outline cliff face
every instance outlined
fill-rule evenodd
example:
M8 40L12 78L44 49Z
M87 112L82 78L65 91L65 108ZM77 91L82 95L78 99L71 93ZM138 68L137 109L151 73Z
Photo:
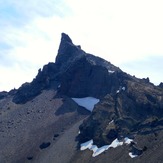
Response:
M112 94L107 94L96 106L88 120L83 123L80 127L81 133L79 136L79 141L84 142L90 140L92 137L96 144L100 146L107 144L109 144L116 138L128 137L132 137L136 134L140 134L155 133L159 127L163 125L163 90L150 84L141 83L133 80L134 81L126 81L124 88L126 88Z
M163 88L161 82L158 87L150 83L149 79L139 79L124 72L119 68L113 65L109 62L103 59L87 53L82 50L80 46L74 45L70 37L66 34L62 33L61 41L55 63L49 63L39 70L37 75L32 82L23 84L19 89L8 92L0 92L0 99L2 102L9 97L12 99L12 104L14 107L21 104L22 108L30 103L35 108L32 103L46 91L51 91L55 92L55 96L53 98L55 105L55 115L57 118L57 123L60 123L60 118L58 121L58 115L63 120L62 115L66 117L69 113L73 114L74 119L73 123L76 123L75 116L82 116L85 118L89 111L82 111L82 107L78 107L73 103L71 98L94 97L100 99L99 103L95 105L95 107L91 114L80 126L80 133L77 138L79 144L87 141L93 139L95 144L99 146L109 144L116 138L121 139L125 137L135 138L141 136L153 134L157 138L158 132L162 132L163 120ZM58 106L57 101L58 99L62 99L64 105ZM147 141L145 144L141 143L141 147L148 146ZM65 125L72 118L70 117L66 119ZM140 153L146 150L142 148ZM139 148L139 142L136 147ZM48 102L45 107L49 105ZM53 123L55 127L55 121ZM134 149L136 148L134 144Z
M119 88L120 83L122 82L122 78L130 78L118 68L110 63L98 57L86 53L78 46L74 45L68 35L63 33L62 36L60 46L58 52L55 63L50 63L44 66L41 72L40 69L35 79L30 83L23 84L16 92L13 99L14 103L25 103L41 93L42 90L47 89L57 89L60 94L69 96L70 97L80 97L91 96L100 98L113 91Z

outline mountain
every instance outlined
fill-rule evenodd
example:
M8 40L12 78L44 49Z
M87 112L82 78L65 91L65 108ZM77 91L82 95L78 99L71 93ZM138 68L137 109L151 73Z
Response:
M89 54L82 50L80 45L75 45L67 34L62 32L61 41L55 63L49 63L42 68L38 70L38 73L31 83L24 83L19 89L15 89L8 92L0 92L0 147L0 162L11 162L15 163L24 162L30 162L81 163L85 162L91 163L95 162L99 163L104 162L148 162L163 162L162 155L163 139L162 141L163 131L163 90L162 83L157 87L149 81L149 78L145 79L139 79L124 72L119 68L107 61L99 57ZM84 149L88 150L82 151Z

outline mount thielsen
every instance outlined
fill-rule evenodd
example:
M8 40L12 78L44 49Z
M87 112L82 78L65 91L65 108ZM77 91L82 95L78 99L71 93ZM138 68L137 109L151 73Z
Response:
M0 163L20 163L25 162L38 163L102 163L106 162L113 163L159 163L163 162L163 104L163 82L158 87L151 83L148 78L139 79L124 72L119 68L107 61L99 57L89 54L82 50L80 45L75 45L67 34L62 33L61 41L55 63L49 63L42 68L38 70L38 73L31 83L24 83L20 88L12 90L8 92L0 92Z

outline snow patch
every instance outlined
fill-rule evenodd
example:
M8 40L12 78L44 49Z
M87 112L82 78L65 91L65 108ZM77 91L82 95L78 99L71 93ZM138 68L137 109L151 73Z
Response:
M108 70L109 73L114 73L116 71Z
M109 145L109 149L110 147L115 148L124 144L122 143L124 142L120 142L117 138Z
M119 146L123 145L123 142L121 142L117 139L116 139L109 145L105 145L99 148L95 145L93 145L93 140L91 140L81 144L80 150L82 150L89 149L93 151L93 152L92 156L95 157L99 155L105 151L112 147L113 148L115 148Z
M99 148L95 145L91 145L93 146L89 149L93 151L93 155L98 149Z
M129 152L129 156L132 158L134 158L138 156L139 155L133 155L132 152Z
M91 148L93 144L93 140L89 140L91 141L88 141L84 143L81 144L81 146L80 150L82 150L91 149Z
M120 86L119 90L116 91L117 94L121 92L119 91L125 91L127 89L124 87Z
M109 149L109 145L104 145L106 146L103 146L99 148L96 149L96 151L93 151L93 155L91 156L95 157L107 150Z
M111 124L115 121L113 120L108 123Z
M127 89L124 87L122 87L122 90L125 91Z
M93 145L93 141L91 138L91 140L81 144L80 146L80 150L84 150L88 149L93 151L92 157L95 157L99 155L110 148L118 148L116 147L121 146L125 143L126 144L130 144L133 140L128 138L127 136L125 139L124 137L124 141L120 141L116 138L110 145L105 145L99 148L95 145ZM134 155L130 152L129 154L131 158L137 157L137 155Z
M94 105L98 103L100 100L93 97L85 97L83 98L72 98L72 100L74 100L78 105L86 108L87 110L92 111L94 107Z
M133 143L133 139L129 139L127 136L124 140L124 143L129 145L132 141Z

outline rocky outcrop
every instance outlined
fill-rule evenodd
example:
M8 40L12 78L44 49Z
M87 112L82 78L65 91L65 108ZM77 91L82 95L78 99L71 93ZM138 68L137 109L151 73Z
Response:
M62 33L62 35L60 45L58 50L58 54L57 54L55 63L60 67L60 70L65 71L69 66L70 65L75 61L79 59L85 55L85 53L82 49L81 51L81 47L79 46L74 45L72 41L68 35L64 33Z
M119 69L115 70L116 69L114 66L114 73L110 73L107 67L105 67L101 66L96 63L96 59L99 59L94 57L94 61L92 64L88 57L82 57L82 58L70 65L69 69L64 74L61 79L61 86L60 91L61 93L71 97L82 97L91 96L99 98L101 98L107 94L116 91L119 87L122 81L120 76L124 77L125 79L125 74L123 75L121 71Z
M130 78L117 67L108 62L103 59L84 52L81 48L81 47L74 45L71 40L66 34L62 34L62 37L60 46L58 51L58 55L57 55L55 64L59 66L60 67L61 79L60 77L61 83L59 93L62 94L66 95L70 97L82 97L91 96L95 97L100 98L104 97L107 93L110 93L115 91L115 89L118 89L121 82L122 78Z
M129 136L129 137L135 135L135 133L139 134L152 133L156 130L159 125L162 125L163 109L163 91L157 87L153 85L145 83L141 83L135 80L126 80L125 83L124 89L119 90L115 93L107 94L96 106L88 120L83 123L80 127L81 134L79 136L79 141L83 142L87 141L93 138L97 145L101 146L106 144L110 144L116 137L120 138L124 137Z
M104 97L108 93L115 92L119 87L122 83L122 78L132 78L123 72L117 67L108 62L103 59L84 52L80 46L75 46L67 34L62 33L61 41L55 63L50 63L44 66L42 70L40 69L35 79L30 83L26 83L21 86L17 91L13 98L13 102L18 103L25 103L41 93L42 90L47 89L58 89L58 93L62 95L66 95L70 97L80 97L91 96L100 98Z
M0 99L2 99L6 97L8 93L9 92L3 91L1 92L0 93Z
M50 63L46 65L45 65L42 70L40 68L37 75L33 80L31 83L24 83L17 91L13 98L13 102L17 103L18 104L26 103L27 101L31 100L42 92L42 90L47 89L57 89L58 83L59 83L58 74L58 68L54 63Z
M163 88L163 84L162 81L159 85L160 88Z

